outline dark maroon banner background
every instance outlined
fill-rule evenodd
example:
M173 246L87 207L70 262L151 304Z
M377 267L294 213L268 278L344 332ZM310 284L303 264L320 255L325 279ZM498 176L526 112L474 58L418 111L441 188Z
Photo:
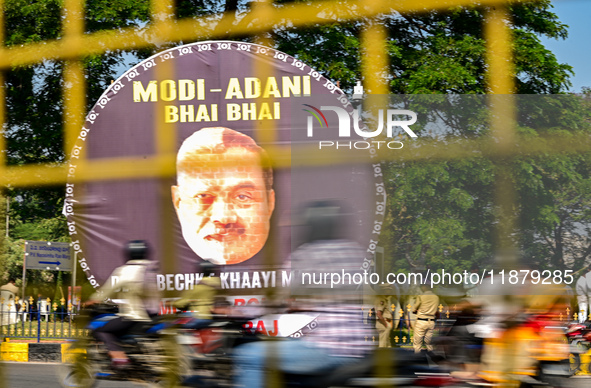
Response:
M257 139L254 120L228 120L226 114L228 104L258 103L267 102L273 111L274 103L279 103L280 117L271 119L277 131L276 144L292 147L292 152L297 152L298 142L309 145L305 127L307 114L301 108L309 96L283 96L282 81L284 76L303 85L309 80L311 94L315 99L326 95L325 105L343 106L343 93L308 66L285 54L259 45L234 42L204 42L169 49L137 65L112 84L90 112L72 155L70 170L72 177L76 177L77 154L83 147L89 160L126 157L152 157L156 151L156 125L158 103L149 101L134 102L133 82L140 82L144 90L151 81L157 80L156 68L166 62L172 64L173 74L171 80L204 80L205 100L163 102L164 105L195 105L195 113L201 103L211 109L212 104L218 104L218 121L180 122L165 124L172 131L176 131L177 146L196 130L206 127L227 127L251 136L263 148L270 146ZM94 287L105 282L113 269L124 262L123 247L129 239L145 239L151 244L153 257L161 261L176 260L177 273L194 273L199 258L187 245L182 237L176 216L168 217L172 223L163 222L163 214L174 212L170 195L170 186L176 184L174 179L164 183L159 177L68 184L65 210L78 261ZM291 218L293 209L310 200L332 198L344 199L351 204L358 217L351 233L363 246L367 247L375 217L375 187L372 167L368 165L293 169L274 169L274 184L276 204L271 221L271 237L275 242L272 254L281 264L291 251ZM260 62L266 62L277 82L281 97L256 99L225 98L231 78L236 78L244 91L245 77L257 77L256 65ZM266 248L244 263L226 266L225 271L264 271L263 260ZM163 249L162 239L171 228L175 237L175 258ZM260 77L264 91L267 78Z

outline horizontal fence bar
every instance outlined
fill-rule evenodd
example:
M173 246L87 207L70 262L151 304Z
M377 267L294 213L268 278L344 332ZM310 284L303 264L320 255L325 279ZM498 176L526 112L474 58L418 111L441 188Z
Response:
M131 28L98 32L14 47L0 49L0 69L9 69L14 66L28 65L48 60L74 59L94 55L99 55L109 51L137 49L154 46L155 42L169 43L190 40L212 39L244 34L254 35L278 27L303 27L307 25L350 21L392 13L425 12L443 10L453 7L468 7L473 6L484 7L515 3L527 3L532 1L488 0L425 0L418 2L414 0L382 1L369 2L349 0L350 1L320 1L305 4L301 3L271 8L255 9L238 21L232 16L227 14L220 18L219 15L159 22L148 28Z
M575 135L567 137L563 135L541 136L534 139L518 140L508 146L502 155L489 138L473 140L449 140L445 143L437 141L422 141L418 147L413 147L411 141L401 150L392 150L382 147L377 152L373 162L388 161L423 161L454 160L468 158L481 157L493 160L501 158L505 160L512 157L533 156L548 154L564 154L585 153L591 151L591 138L587 135ZM29 186L55 185L70 182L134 179L153 177L174 177L176 173L175 164L176 154L144 158L113 158L102 160L87 161L82 163L72 162L76 169L75 174L69 177L71 167L67 164L55 165L30 165L0 168L0 185ZM279 146L265 147L275 168L284 168L302 166L345 164L369 162L369 154L358 150L351 151L344 149L323 149L321 155L316 152L318 145L309 145L309 151L315 155L309 158L299 158L295 164L291 157L293 150L288 147ZM297 153L306 153L306 148L298 148Z

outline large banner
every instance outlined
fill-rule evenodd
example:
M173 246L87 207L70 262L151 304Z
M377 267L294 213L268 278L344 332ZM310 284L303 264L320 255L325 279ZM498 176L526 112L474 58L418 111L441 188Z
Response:
M373 259L385 203L385 194L380 182L379 164L353 163L336 166L299 163L307 157L307 149L318 148L319 140L330 141L344 130L328 123L319 105L337 107L350 114L354 108L340 89L304 63L284 53L255 44L225 41L212 41L181 46L164 51L142 62L128 71L108 88L88 115L72 154L65 210L77 260L93 286L97 287L106 282L111 271L125 261L123 247L128 240L145 239L151 244L153 257L161 262L176 260L176 273L160 273L157 278L160 289L179 294L193 286L200 278L197 264L205 260L223 266L222 287L235 296L235 304L259 302L258 296L244 297L240 295L263 295L266 288L288 287L292 279L287 260L299 238L294 223L294 213L310 200L335 199L347 203L353 215L347 234L368 252L359 259L359 265L368 270ZM177 148L176 178L163 183L162 178L86 181L76 175L77 157L83 150L90 161L131 157L151 158L158 147L157 124L175 132ZM293 164L275 169L265 149L275 146L291 149ZM270 121L276 133L272 144L263 142L256 129L257 125ZM164 246L162 238L169 235L174 236L173 256ZM165 64L170 65L167 78L159 79L157 69ZM261 77L260 67L269 70ZM368 149L359 149L360 153L369 154Z

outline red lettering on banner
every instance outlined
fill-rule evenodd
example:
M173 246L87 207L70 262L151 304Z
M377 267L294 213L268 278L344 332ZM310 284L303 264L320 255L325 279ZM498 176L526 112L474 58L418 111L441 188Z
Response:
M275 320L273 321L274 331L269 330L268 332L269 336L277 336L279 332L278 329L278 320Z
M246 305L246 303L245 299L240 299L238 298L234 300L234 305L237 306L242 306Z
M260 320L259 320L256 327L255 334L261 334L268 335L267 331L264 324L264 321Z
M256 327L255 332L257 334L261 334L269 336L277 336L278 334L278 320L274 320L273 323L273 327L274 331L272 330L267 331L265 324L263 320L259 320ZM251 323L251 328L252 326L252 322L248 322Z

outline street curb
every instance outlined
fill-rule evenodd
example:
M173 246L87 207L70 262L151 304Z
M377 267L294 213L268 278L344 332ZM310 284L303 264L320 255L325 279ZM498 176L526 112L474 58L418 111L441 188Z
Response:
M55 362L62 362L62 348L61 344L50 344L34 343L30 343L28 349L28 361Z
M0 345L0 361L25 362L63 363L73 362L75 355L85 352L83 349L71 349L72 343L24 343L2 342ZM591 364L591 350L581 355L581 370L577 373L576 377L591 377L590 362Z
M77 353L69 350L71 344L49 343L15 343L5 342L0 344L0 360L3 361L28 362L42 362L57 363L68 362L71 358L73 353Z
M7 361L28 362L28 343L14 343L4 342L0 344L0 359L3 361Z

